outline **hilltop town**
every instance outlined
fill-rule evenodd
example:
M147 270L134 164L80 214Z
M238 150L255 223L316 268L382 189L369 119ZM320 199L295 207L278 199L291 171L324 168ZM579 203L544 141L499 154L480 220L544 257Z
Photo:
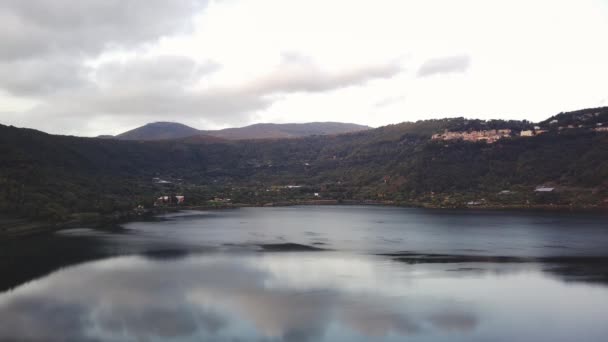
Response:
M460 140L472 142L484 142L491 144L501 139L507 138L520 137L527 138L537 136L552 131L559 133L571 130L587 131L604 132L608 132L608 117L606 117L605 112L599 111L592 113L586 113L574 118L570 117L561 117L562 121L556 118L544 122L542 126L538 125L529 125L518 130L509 128L477 130L473 129L463 130L452 130L446 129L441 133L436 133L431 136L431 140Z

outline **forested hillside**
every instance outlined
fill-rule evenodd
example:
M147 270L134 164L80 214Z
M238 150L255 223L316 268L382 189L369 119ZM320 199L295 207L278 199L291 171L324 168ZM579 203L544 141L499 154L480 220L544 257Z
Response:
M186 204L199 205L221 201L259 205L271 202L326 199L392 201L397 204L453 207L485 205L493 206L564 205L579 207L608 205L608 133L591 130L553 130L539 136L505 138L494 143L458 141L434 141L429 136L440 131L491 128L526 129L531 123L515 121L486 122L459 118L397 124L366 131L332 136L319 136L282 140L218 141L186 138L181 140L139 142L49 135L38 131L0 126L0 212L10 216L64 220L76 213L108 213L131 210L137 206L151 207L157 196L179 194L186 196ZM551 187L552 191L542 192L534 191L538 186Z

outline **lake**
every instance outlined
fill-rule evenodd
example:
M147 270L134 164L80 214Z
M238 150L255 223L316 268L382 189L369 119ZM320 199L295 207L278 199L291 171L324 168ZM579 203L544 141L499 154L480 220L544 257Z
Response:
M80 228L0 242L0 341L486 341L608 341L608 216L601 214L412 209L375 206L304 206L273 208L247 208L211 211L187 211L166 215L149 222L135 222L105 229Z

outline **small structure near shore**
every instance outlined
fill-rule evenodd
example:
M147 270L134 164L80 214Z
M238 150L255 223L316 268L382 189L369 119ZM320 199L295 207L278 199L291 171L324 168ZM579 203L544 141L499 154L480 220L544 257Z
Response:
M178 205L183 204L185 201L185 196L181 195L175 195L169 196L166 195L158 197L155 201L154 204L155 207L159 206Z
M523 130L520 132L520 136L525 137L530 137L534 136L534 131L532 130Z

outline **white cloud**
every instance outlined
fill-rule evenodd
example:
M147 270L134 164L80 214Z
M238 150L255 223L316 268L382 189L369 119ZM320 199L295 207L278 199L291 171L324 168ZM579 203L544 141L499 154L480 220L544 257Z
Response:
M417 74L419 77L423 77L441 74L458 73L462 73L466 71L469 67L471 63L469 56L450 56L448 57L436 58L430 59L424 62L418 69Z

